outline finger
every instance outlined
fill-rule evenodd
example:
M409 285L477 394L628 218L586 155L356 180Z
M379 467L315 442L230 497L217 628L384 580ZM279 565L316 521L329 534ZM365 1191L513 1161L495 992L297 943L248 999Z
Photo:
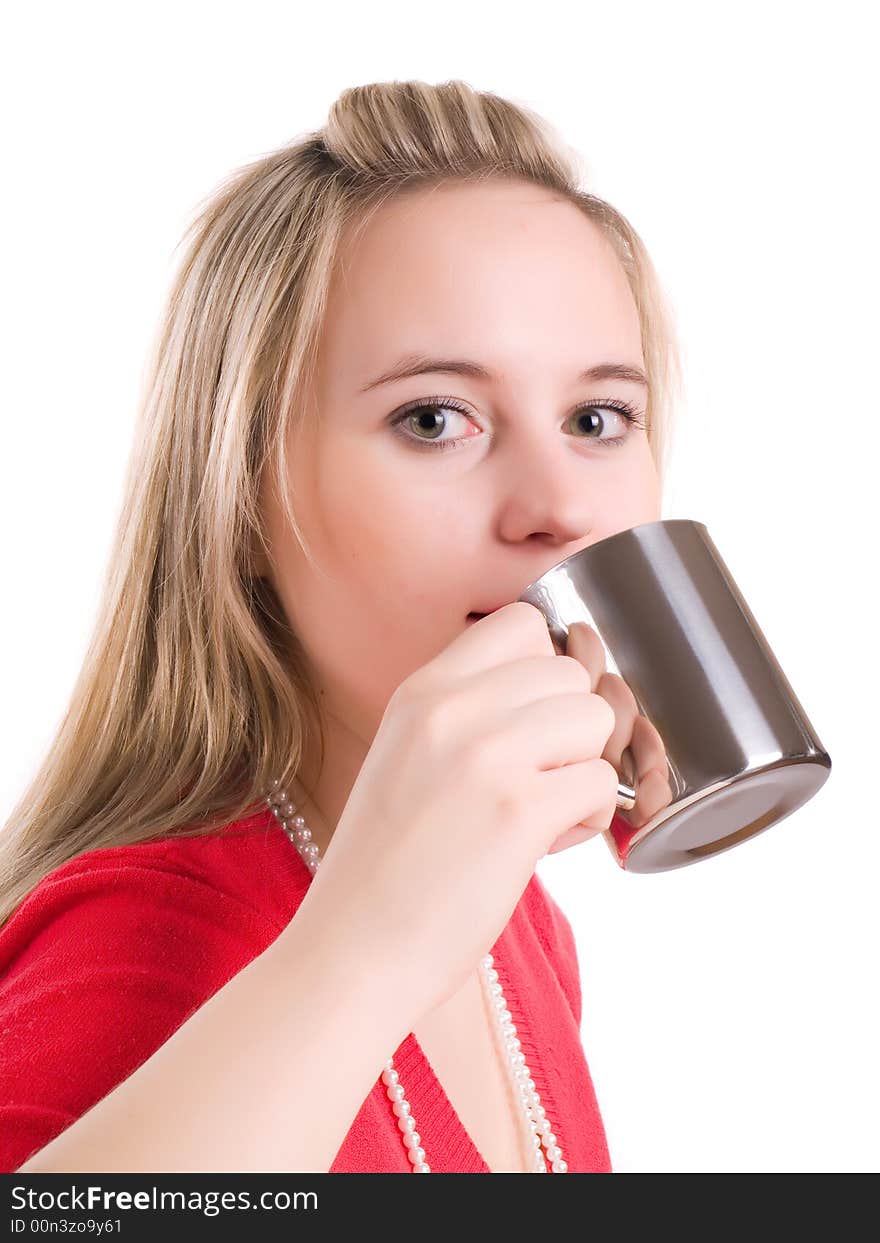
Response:
M595 691L597 684L606 670L606 664L604 648L595 630L584 622L576 622L569 627L566 649L564 654L578 660L591 674L591 690Z
M672 800L667 754L661 737L651 722L642 714L633 723L632 738L627 753L632 759L632 767L636 777L628 782L635 788L636 796L634 806L623 813L627 820L635 827L641 826Z
M640 778L636 787L636 798L634 806L628 811L622 813L634 828L639 828L670 803L672 798L672 791L667 777L657 769L650 769Z
M615 724L601 756L622 773L622 753L630 744L633 734L635 723L639 717L639 708L630 688L619 676L609 673L603 674L595 688L595 692L605 699L614 712Z
M650 769L642 774L637 791L636 803L630 811L622 813L634 828L641 827L671 801L672 795L668 780L664 773L656 769ZM589 840L610 828L610 824L604 828L584 828L577 825L559 835L547 853L556 853Z
M552 854L589 840L606 830L599 828L586 829L577 827L573 827L559 835L547 853Z
M666 751L662 738L648 718L640 714L632 725L632 737L629 745L635 765L635 771L638 778L655 767L662 774L667 772L668 764Z

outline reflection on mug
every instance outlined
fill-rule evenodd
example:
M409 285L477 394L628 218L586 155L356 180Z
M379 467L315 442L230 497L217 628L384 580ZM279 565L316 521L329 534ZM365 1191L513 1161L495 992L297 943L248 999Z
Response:
M615 713L615 725L601 757L614 766L621 780L635 789L635 803L631 808L619 809L617 814L622 817L635 829L642 826L673 800L667 752L659 732L640 710L632 691L620 676L607 670L604 647L596 631L585 622L577 622L570 626L565 654L579 661L590 672L592 692L604 698Z
M615 727L602 755L619 774L618 808L604 837L621 869L649 874L698 862L738 845L786 817L813 796L830 774L831 762L748 605L703 523L671 518L642 524L595 542L549 569L519 595L544 615L556 654L574 657L590 671L592 691L604 697L615 712Z

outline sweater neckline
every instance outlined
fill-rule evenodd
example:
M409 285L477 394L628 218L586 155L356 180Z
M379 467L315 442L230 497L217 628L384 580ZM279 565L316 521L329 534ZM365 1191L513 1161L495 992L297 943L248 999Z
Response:
M412 1110L428 1163L434 1172L491 1173L490 1168L454 1107L427 1056L414 1033L410 1031L393 1054L393 1060ZM507 970L507 952L510 929L523 898L521 896L514 913L492 947L493 963L532 1078L548 1117L552 1119L557 1140L565 1151L566 1139L559 1126L556 1106L539 1051L531 1035L533 1025L524 1021L526 1007L519 989ZM270 817L295 857L295 862L310 884L313 876L296 846L270 811ZM391 1104L379 1073L372 1090L381 1100L392 1118ZM439 1149L432 1146L431 1135L446 1136L440 1166L433 1164Z
M422 1143L429 1166L432 1160L431 1134L444 1134L449 1137L443 1163L449 1170L430 1167L436 1172L491 1173L490 1167L461 1119L415 1034L410 1031L394 1055L394 1061L411 1107L420 1136L428 1143ZM502 986L510 1013L519 1037L523 1041L523 1019L519 1001L510 996L503 941L506 929L492 948L493 964ZM543 1100L543 1074L536 1069L534 1051L527 1060L537 1089ZM379 1086L389 1109L391 1104L380 1081Z

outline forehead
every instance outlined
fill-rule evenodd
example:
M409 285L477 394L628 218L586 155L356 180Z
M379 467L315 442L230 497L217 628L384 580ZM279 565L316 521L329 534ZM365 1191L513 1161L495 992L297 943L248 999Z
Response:
M445 184L403 193L384 203L365 221L356 221L344 231L330 287L321 351L324 362L355 380L410 348L494 352L497 362L505 352L542 359L548 366L555 355L570 369L573 356L579 366L626 351L631 359L641 357L639 317L626 276L608 239L577 206L538 186L517 181L497 181L478 185Z

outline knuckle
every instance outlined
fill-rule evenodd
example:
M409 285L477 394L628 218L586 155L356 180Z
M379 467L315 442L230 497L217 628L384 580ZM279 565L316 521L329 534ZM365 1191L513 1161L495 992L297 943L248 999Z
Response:
M517 600L507 607L512 607L528 621L529 621L537 627L540 626L546 627L546 622L542 613L538 608L527 601Z
M517 611L515 615L520 616L524 625L530 626L534 633L536 640L541 647L553 649L553 645L545 616L538 608L527 601L518 600L507 606Z
M578 660L574 656L562 655L553 659L565 661L569 667L572 679L579 683L587 692L591 692L592 688L592 679L589 670Z
M597 762L597 767L599 780L607 787L607 798L612 801L616 802L617 791L619 780L617 771L613 764L601 757Z
M416 674L411 674L399 683L389 699L389 703L405 706L412 704L422 693L422 689Z
M399 684L389 701L389 707L393 704L396 712L402 720L402 727L410 734L418 733L429 738L439 738L442 727L441 719L444 715L440 698L421 682L409 677Z
M592 698L594 702L593 707L597 717L604 722L604 729L606 741L611 735L614 729L616 722L616 715L614 710L605 698L594 692Z
M496 824L504 825L507 829L514 829L520 822L525 810L525 800L517 787L508 782L494 790L492 802Z
M509 748L496 734L489 734L477 739L471 739L458 753L455 764L462 786L468 789L470 798L490 808L496 822L517 823L523 812L524 801L521 790L521 784L511 773Z
M451 720L454 716L453 707L446 696L422 696L417 706L419 730L430 748L440 748L449 740Z
M481 779L485 780L487 776L501 779L498 783L502 792L509 788L509 768L510 764L509 749L502 737L494 732L487 732L474 739L470 740L464 749L463 762L467 770L472 773L478 773Z

